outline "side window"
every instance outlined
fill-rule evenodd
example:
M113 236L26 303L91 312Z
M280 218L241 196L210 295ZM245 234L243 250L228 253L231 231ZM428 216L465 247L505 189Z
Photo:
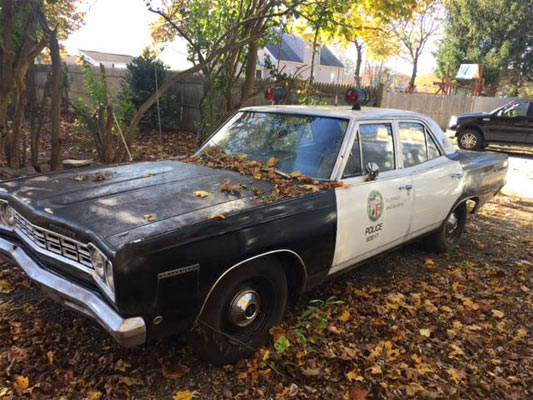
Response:
M529 103L517 103L510 106L503 111L503 116L508 118L523 117L527 116L529 105Z
M399 132L402 149L403 163L405 168L417 165L440 156L440 151L434 140L426 129L422 124L414 122L399 122Z
M381 172L389 171L395 168L394 155L394 149L392 131L392 127L390 123L373 123L371 124L364 124L360 125L358 134L355 140L352 148L344 171L343 178L361 175L363 174L362 167L372 161L377 163ZM361 147L361 154L358 148Z
M411 167L427 161L426 138L425 129L422 124L409 122L399 122L399 133L402 150L403 161L404 167Z

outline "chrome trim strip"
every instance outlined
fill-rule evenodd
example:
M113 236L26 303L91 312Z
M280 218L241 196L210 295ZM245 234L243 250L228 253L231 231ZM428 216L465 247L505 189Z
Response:
M127 347L133 347L145 343L146 339L146 327L143 317L122 318L117 312L95 293L68 280L43 269L30 257L22 247L0 237L0 250L9 255L24 271L31 279L40 285L43 290L56 300L67 307L74 309L94 319L121 345Z
M181 268L168 271L164 272L158 274L158 278L159 280L184 274L190 272L199 270L200 266L199 264L195 264Z
M202 313L209 298L214 289L221 280L231 271L241 265L261 257L276 253L282 252L286 252L295 255L300 262L302 268L304 273L304 287L308 277L307 270L302 258L295 252L291 250L287 249L280 249L266 252L249 258L236 264L229 268L221 274L211 287L207 294L197 315L191 328L192 330L196 325L199 318Z

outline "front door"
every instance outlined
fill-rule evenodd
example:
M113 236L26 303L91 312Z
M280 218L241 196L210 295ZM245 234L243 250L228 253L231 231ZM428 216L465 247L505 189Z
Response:
M530 102L517 102L501 110L496 114L491 116L489 121L484 120L487 133L487 139L491 141L522 144L527 143L530 135L533 130L533 126L529 117L528 111L530 106Z
M336 272L403 242L408 232L410 219L410 193L412 182L410 173L397 168L397 158L392 122L374 122L370 123L361 123L354 139L351 152L344 169L343 178L344 186L336 189L337 215L337 229L334 259L330 274ZM370 162L375 162L379 167L380 172L375 180L368 181L363 168Z

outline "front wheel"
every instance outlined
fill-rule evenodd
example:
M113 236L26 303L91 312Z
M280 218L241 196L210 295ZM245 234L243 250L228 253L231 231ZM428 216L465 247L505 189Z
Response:
M287 299L287 280L284 272L280 265L272 260L265 259L241 266L232 271L219 282L209 297L196 325L190 335L190 343L194 351L199 357L216 365L230 364L252 355L256 349L268 342L270 328L280 323L285 310Z
M461 149L468 150L479 150L484 147L483 138L479 132L475 130L465 130L458 135L457 141L458 145Z
M449 213L446 219L437 231L427 237L426 242L427 247L433 250L441 253L450 251L456 248L460 241L466 225L467 211L466 203L461 203Z

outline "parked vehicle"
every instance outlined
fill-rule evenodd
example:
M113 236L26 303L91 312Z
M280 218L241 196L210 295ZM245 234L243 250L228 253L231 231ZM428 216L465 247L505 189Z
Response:
M153 338L189 331L192 346L200 357L222 365L249 355L269 339L269 329L281 321L289 299L384 252L422 236L435 251L454 250L464 232L469 200L474 203L473 213L502 188L507 170L506 155L456 150L434 121L420 114L405 111L365 108L359 112L341 107L269 106L242 109L216 132L199 151L200 156L214 147L227 154L261 162L276 158L276 175L311 176L315 185L343 181L343 186L330 190L310 191L302 197L265 201L276 185L228 170L175 161L146 162L46 174L0 182L0 249L56 300L95 319L123 346L137 346ZM239 186L238 194L219 189L227 180Z
M449 122L447 132L449 137L456 137L458 146L462 149L471 150L480 150L491 144L509 145L518 146L533 146L533 99L522 99L511 102L492 111L487 113L474 113L453 115Z

